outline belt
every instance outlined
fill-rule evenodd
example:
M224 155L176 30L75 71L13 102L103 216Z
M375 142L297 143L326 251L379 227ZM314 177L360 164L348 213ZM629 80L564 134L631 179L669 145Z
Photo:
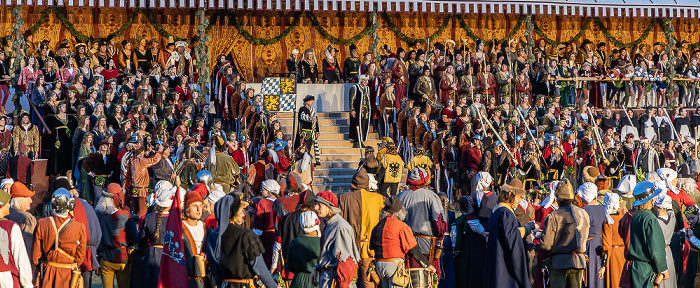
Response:
M613 245L612 248L619 248L624 247L624 245Z
M415 237L418 237L423 238L428 240L432 240L437 238L435 237L429 236L417 234L414 234Z
M188 279L193 280L201 280L205 278L206 277L196 276L188 276Z
M390 258L385 258L381 259L377 259L376 261L379 262L389 262L394 263L399 265L403 265L404 261L403 260L399 260Z
M602 235L599 235L595 237L588 238L586 241L590 241L590 240L602 237Z
M157 248L161 248L162 250L163 246L164 245L161 245L155 244L150 246Z
M73 263L61 263L49 261L48 260L47 265L58 268L71 269L75 269L77 268L77 264Z
M268 229L263 231L264 232L275 232L275 230L273 227L272 229Z
M234 283L247 284L251 286L251 287L254 286L254 280L252 279L225 279L221 281L227 283Z

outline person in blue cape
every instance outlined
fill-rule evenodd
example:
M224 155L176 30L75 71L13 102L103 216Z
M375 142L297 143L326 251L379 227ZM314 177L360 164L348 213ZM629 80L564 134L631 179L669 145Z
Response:
M489 230L486 258L486 274L484 287L512 287L527 288L531 287L528 270L525 242L524 238L530 234L536 225L531 221L522 227L516 218L513 210L526 195L522 182L516 178L500 188L499 203L494 209L489 219Z

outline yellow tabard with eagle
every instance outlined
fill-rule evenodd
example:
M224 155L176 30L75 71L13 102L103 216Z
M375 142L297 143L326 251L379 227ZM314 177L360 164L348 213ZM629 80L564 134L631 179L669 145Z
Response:
M384 183L399 183L401 180L403 172L404 163L402 159L399 155L385 154L382 159L381 165L386 169L384 173Z

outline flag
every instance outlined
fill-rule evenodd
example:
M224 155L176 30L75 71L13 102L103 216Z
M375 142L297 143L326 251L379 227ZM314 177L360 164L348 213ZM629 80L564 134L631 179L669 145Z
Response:
M174 195L174 200L166 223L163 241L163 248L160 266L158 288L188 288L188 275L185 258L181 215L182 211L180 198L181 188L175 186L176 191Z
M267 112L290 112L295 110L296 106L297 87L295 78L291 77L268 77L263 79L260 92L263 98L263 106Z

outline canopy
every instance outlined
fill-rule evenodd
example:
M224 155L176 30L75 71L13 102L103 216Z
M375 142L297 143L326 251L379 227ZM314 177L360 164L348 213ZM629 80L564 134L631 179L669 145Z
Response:
M609 17L700 17L700 0L576 0L572 1L562 0L557 0L545 2L532 0L516 1L488 1L462 0L440 1L410 0L1 0L7 5L49 6L107 7L114 8L206 8L210 9L263 10L297 11L302 10L320 11L379 12L413 12L436 13L495 13L549 15L592 16Z

